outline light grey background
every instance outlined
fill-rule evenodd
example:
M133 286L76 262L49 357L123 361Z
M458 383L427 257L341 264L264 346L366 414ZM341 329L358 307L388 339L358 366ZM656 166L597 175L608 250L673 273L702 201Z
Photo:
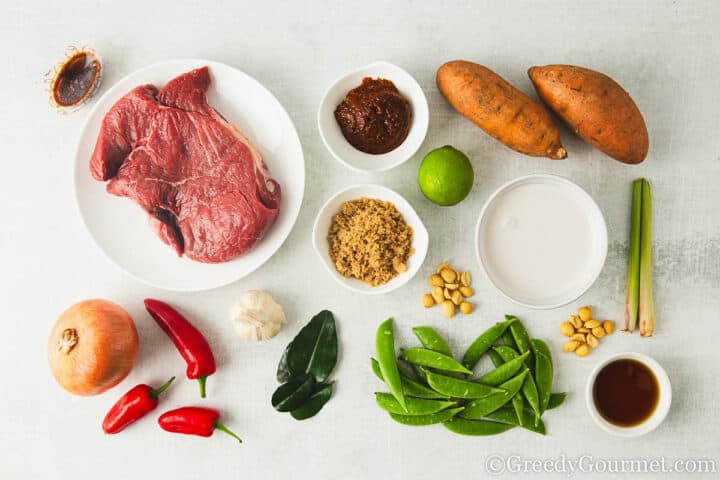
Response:
M149 1L3 2L0 11L1 74L0 143L2 147L0 252L3 331L0 352L0 477L5 478L433 478L481 478L490 454L549 459L591 454L598 458L706 457L719 461L720 436L717 432L720 286L720 64L719 3L710 1L571 1L335 2ZM120 272L104 258L84 230L75 208L71 179L75 144L88 110L60 117L49 108L41 79L70 43L86 43L97 48L106 63L103 91L126 74L152 63L180 57L210 58L240 68L267 86L288 110L302 139L307 171L306 196L298 222L282 248L262 269L233 285L210 292L178 294L151 289ZM624 298L631 180L641 175L651 179L655 198L655 286L658 329L654 338L616 334L585 359L556 354L556 389L571 392L564 407L546 414L547 438L516 430L491 439L454 436L440 426L417 429L397 425L375 407L372 392L381 388L368 367L378 322L395 315L399 344L411 344L411 326L430 324L448 336L456 353L507 311L520 315L533 335L547 340L555 353L561 348L558 324L580 304L593 304L599 317L620 320ZM526 72L528 66L559 62L582 65L610 74L630 92L646 118L652 142L648 159L641 166L627 166L608 159L563 129L562 136L571 156L560 162L526 157L503 147L453 111L435 90L434 72L442 62L459 58L482 62L534 97ZM605 269L596 284L576 303L551 311L530 311L507 302L483 278L473 255L473 229L481 206L494 189L513 177L538 172L565 175L583 187L599 202L608 223L610 249ZM403 289L378 298L359 297L336 285L315 257L310 244L311 225L322 202L336 190L357 182L377 182L397 190L414 205L431 233L431 245L423 271ZM427 139L416 157L388 173L364 177L338 164L323 147L316 128L316 109L325 88L342 73L379 59L397 63L417 78L429 99L431 118ZM168 392L156 413L191 402L221 408L225 422L246 440L242 447L220 434L208 439L169 435L158 428L153 414L116 437L103 436L99 425L106 411L123 392L140 381L157 384L173 374L183 377L184 363L141 306L145 296L160 297L178 306L206 333L217 354L220 371L209 379L209 399L199 402L194 381L181 380ZM121 385L94 399L69 396L54 383L47 366L45 342L57 315L71 303L89 297L104 297L119 302L133 314L142 340L137 368ZM665 424L644 438L625 441L610 437L596 427L586 413L583 390L591 366L606 356L626 349L648 353L665 366L674 385L674 402ZM276 386L274 373L281 351L303 323L324 307L336 313L341 345L335 397L316 418L302 423L273 411L269 399ZM477 175L471 196L457 207L442 209L427 202L416 187L415 173L424 152L448 143L470 155ZM270 290L286 308L289 322L277 338L265 344L244 343L234 336L225 311L237 295L250 287ZM476 313L449 321L419 305L428 272L446 258L475 273Z

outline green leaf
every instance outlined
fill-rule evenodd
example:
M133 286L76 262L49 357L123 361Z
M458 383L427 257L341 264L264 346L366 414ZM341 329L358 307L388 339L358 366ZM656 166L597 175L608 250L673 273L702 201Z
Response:
M331 312L323 310L312 318L310 322L303 328L288 346L285 351L278 367L278 380L282 381L307 374L313 375L318 382L324 382L329 376L337 361L337 339L335 321Z
M310 397L306 400L304 404L294 410L291 411L291 416L297 420L302 420L310 418L317 414L329 400L332 395L334 381L329 383L324 383L316 384Z
M310 375L305 376L293 379L277 388L272 397L271 402L275 409L282 412L291 411L301 406L310 396L313 390L315 383L314 377Z

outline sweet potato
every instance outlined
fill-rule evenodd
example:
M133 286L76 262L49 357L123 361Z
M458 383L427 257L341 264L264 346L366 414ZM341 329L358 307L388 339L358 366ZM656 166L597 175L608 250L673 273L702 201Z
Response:
M455 109L490 135L512 149L531 156L540 156L556 159L564 159L567 153L560 140L559 131L548 112L539 104L517 89L491 70L481 65L465 61L451 61L441 66L437 72L437 86L445 98Z
M541 99L559 116L568 124L571 129L585 141L614 159L629 164L641 163L647 156L649 145L649 139L646 125L640 111L628 93L611 78L601 73L585 68L568 65L549 65L542 67L533 67L528 70L528 74Z

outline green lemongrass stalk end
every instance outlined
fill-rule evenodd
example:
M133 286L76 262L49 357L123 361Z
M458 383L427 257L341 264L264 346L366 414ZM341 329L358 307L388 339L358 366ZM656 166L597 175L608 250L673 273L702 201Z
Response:
M641 214L640 279L639 310L638 308L640 334L644 337L652 336L655 330L655 316L653 298L652 272L652 201L649 181L642 179L642 210Z
M626 297L624 323L622 330L632 332L636 326L638 315L640 287L640 255L641 233L642 192L643 178L633 181L632 209L631 222L631 231L629 252L627 290Z

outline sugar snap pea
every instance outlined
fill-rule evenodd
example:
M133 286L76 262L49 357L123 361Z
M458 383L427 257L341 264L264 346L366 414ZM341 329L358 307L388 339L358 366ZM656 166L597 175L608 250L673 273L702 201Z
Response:
M444 422L452 418L463 410L463 406L458 408L451 408L427 415L404 415L391 413L389 414L392 419L402 424L412 426L425 426Z
M505 345L514 349L517 349L517 346L513 337L512 333L508 328L503 334L501 338L504 345Z
M450 372L456 372L468 374L472 374L472 372L466 368L452 357L447 355L424 348L410 348L402 350L401 358L406 361L413 364Z
M548 404L546 408L548 410L556 408L560 406L565 400L567 396L567 392L560 392L558 393L552 393L549 400Z
M431 371L426 371L429 386L436 391L454 398L475 399L486 397L494 393L505 393L502 389L474 382L438 374Z
M475 419L483 417L510 402L513 397L518 394L530 371L526 367L521 373L503 383L499 387L504 391L500 393L496 393L480 399L474 400L466 405L464 411L460 414L464 418Z
M396 360L393 331L393 320L392 317L380 324L376 333L376 348L380 370L385 382L391 393L406 412L405 400L401 378Z
M512 407L515 413L519 426L524 427L526 426L524 411L525 402L524 397L521 393L517 393L512 399Z
M534 374L540 401L540 415L547 409L550 398L553 380L553 366L551 353L546 343L539 339L531 339L531 344L535 359L535 370Z
M442 423L449 430L458 434L474 436L486 436L499 434L516 427L515 425L487 420L470 420L461 418L457 416L449 420Z
M509 330L511 332L519 353L531 352L525 363L532 370L534 370L534 360L532 352L532 347L529 335L522 323L514 316L506 315L506 321L513 319L517 320L511 324Z
M453 356L447 343L437 331L431 327L425 326L420 327L416 327L412 329L413 332L421 343L425 348L431 350L444 354L448 356Z
M524 366L524 361L530 353L526 352L518 357L502 364L495 369L480 377L476 381L488 385L496 386L499 385L512 377Z
M404 415L425 415L435 413L445 409L456 405L456 403L451 401L435 400L410 397L406 397L405 408L395 399L393 395L386 393L375 393L376 398L376 402L380 408L390 413L394 413Z
M523 411L525 403L523 395L520 393L512 397L512 406L516 413L517 420L519 425L524 427L524 418ZM496 350L496 348L508 348L509 358L515 352L507 344L503 346L498 346L488 350L488 354L496 368L504 364L504 360ZM505 334L510 334L509 330L506 330Z
M503 322L497 323L477 337L464 354L462 362L467 369L472 370L476 365L482 356L503 333L508 327L517 322L516 318L512 317Z
M536 423L539 422L540 414L540 405L539 396L533 376L529 375L524 383L522 387L522 392L525 399L535 413L535 417ZM496 346L492 348L501 356L504 361L510 361L515 358L519 357L519 354L512 348L505 346Z
M400 372L404 395L413 397L435 399L443 399L448 397L433 390L409 378ZM384 382L384 379L380 370L380 367L376 359L371 358L371 362L372 370L379 379Z
M515 411L511 408L503 407L489 414L488 414L486 418L497 421L523 427L529 430L540 434L545 435L546 431L544 423L541 419L536 426L533 423L532 418L535 414L530 410L525 410L522 412L524 419L522 423L519 422Z

